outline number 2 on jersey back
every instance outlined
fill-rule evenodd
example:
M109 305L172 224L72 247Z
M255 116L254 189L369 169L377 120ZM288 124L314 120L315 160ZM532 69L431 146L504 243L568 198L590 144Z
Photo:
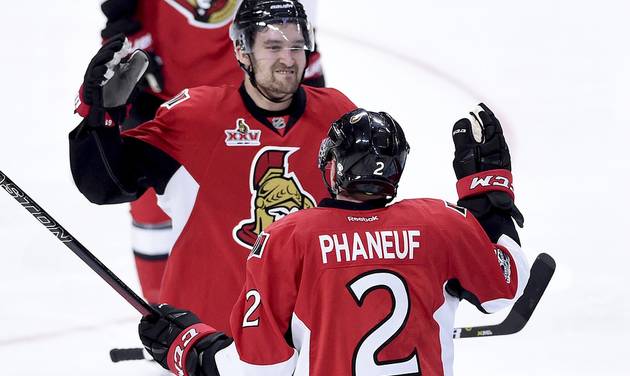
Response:
M359 342L354 352L353 359L353 376L374 375L420 375L420 367L416 349L405 359L381 362L377 361L377 354L403 330L409 316L410 308L410 300L407 286L402 276L388 270L375 270L359 275L346 285L358 306L362 306L365 298L370 292L379 289L385 289L390 293L392 300L392 311L376 326L369 331Z

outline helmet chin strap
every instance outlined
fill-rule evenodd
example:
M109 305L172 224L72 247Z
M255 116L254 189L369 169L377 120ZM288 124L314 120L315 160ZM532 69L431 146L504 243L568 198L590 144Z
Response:
M252 85L262 96L268 100L273 103L283 103L289 101L293 99L293 94L287 99L281 100L270 97L263 92L259 87L256 81L255 77L255 73L253 67L252 59L251 54L248 54L250 59L250 63L252 63L249 67L245 66L240 60L237 60L239 65L247 74ZM304 77L306 70L308 66L308 62L309 52L306 55L306 63L302 73L299 81L300 85Z

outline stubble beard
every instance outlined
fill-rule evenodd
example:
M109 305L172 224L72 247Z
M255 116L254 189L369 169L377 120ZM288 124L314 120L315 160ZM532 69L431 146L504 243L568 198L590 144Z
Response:
M258 82L257 83L261 91L262 91L268 96L276 100L283 101L289 100L294 95L298 88L300 83L300 78L301 72L298 71L297 65L290 67L288 67L281 64L279 65L274 65L264 79ZM277 73L278 70L293 70L292 74L285 74Z

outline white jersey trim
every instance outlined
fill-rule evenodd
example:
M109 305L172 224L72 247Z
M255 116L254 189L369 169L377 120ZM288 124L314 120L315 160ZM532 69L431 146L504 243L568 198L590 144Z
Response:
M215 361L220 375L242 376L292 376L296 366L298 356L296 351L287 361L275 364L267 365L256 365L247 363L241 360L234 342L230 346L218 351L215 355Z
M157 196L158 204L167 215L171 218L172 224L173 245L180 236L191 214L196 201L199 189L199 185L186 169L184 166L181 166L173 175L169 181L163 194Z
M505 247L510 252L512 262L514 262L516 266L517 275L516 281L518 285L515 296L511 299L497 299L485 302L481 304L482 308L489 313L494 313L514 303L522 294L529 277L529 263L524 253L519 245L507 235L501 235L497 243L498 244Z
M439 329L439 335L441 350L441 358L444 376L453 376L454 349L453 338L453 333L455 314L459 304L459 299L450 295L446 291L446 281L442 287L442 291L445 299L443 304L437 309L433 315L434 320L437 322Z
M311 330L306 325L295 313L292 314L291 329L293 344L299 355L298 356L297 363L294 376L308 376L310 373L310 346Z

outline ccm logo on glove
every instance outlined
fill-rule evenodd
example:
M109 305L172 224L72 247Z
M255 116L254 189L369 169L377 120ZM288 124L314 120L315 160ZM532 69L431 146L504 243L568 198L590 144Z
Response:
M457 191L460 199L493 191L503 191L509 194L512 199L514 199L514 195L512 181L512 175L509 170L501 169L497 169L495 170L490 170L467 176L461 179L457 183Z
M196 343L208 334L217 331L204 323L197 323L187 328L178 336L170 347L168 357L168 363L169 369L179 376L183 376L187 375L185 364L188 353Z

